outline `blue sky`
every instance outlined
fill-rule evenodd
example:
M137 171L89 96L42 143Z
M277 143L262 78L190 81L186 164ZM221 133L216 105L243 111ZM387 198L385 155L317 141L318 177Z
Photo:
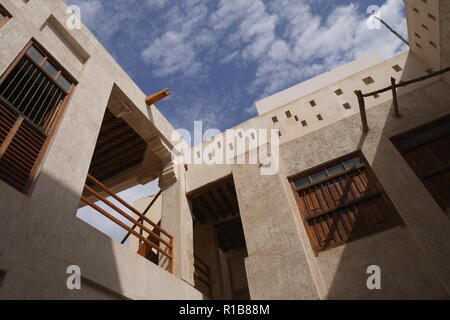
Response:
M377 51L387 58L406 50L402 42L384 28L373 30L367 29L368 7L373 4L381 7L381 18L406 37L407 29L403 9L403 0L365 0L361 1L299 0L121 0L65 0L70 4L79 5L82 19L145 93L149 95L167 87L175 94L158 103L158 107L175 128L184 128L192 132L194 121L203 121L204 130L214 128L223 131L257 115L254 106L256 101L360 57L370 52ZM77 213L79 217L119 241L125 233L111 222L90 208L84 208ZM146 186L138 186L120 194L129 203L158 191L156 181Z
M381 17L406 36L406 23L403 11L403 0L332 1L328 0L187 0L180 1L161 0L66 0L70 4L80 5L82 19L148 96L168 86L175 94L157 105L160 110L176 128L192 129L194 120L203 121L205 127L216 128L222 131L255 116L254 102L258 100L350 61L372 51L378 51L388 58L405 49L401 42L385 29L370 30L366 27L367 9L370 5L383 6Z

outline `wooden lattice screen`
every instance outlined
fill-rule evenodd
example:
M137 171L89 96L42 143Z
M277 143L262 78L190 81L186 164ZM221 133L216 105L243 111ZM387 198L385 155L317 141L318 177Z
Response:
M22 192L26 193L30 186L35 172L49 138L52 134L59 116L74 86L74 82L64 73L56 62L33 42L30 42L19 56L0 79L0 179Z
M403 156L406 161L421 180L429 192L444 211L450 209L450 115L446 117L425 125L394 138L394 143Z
M313 249L316 254L320 252L386 229L399 225L401 221L393 206L379 185L370 169L360 155L354 155L298 176L292 180L292 186L295 191L297 202L311 242Z

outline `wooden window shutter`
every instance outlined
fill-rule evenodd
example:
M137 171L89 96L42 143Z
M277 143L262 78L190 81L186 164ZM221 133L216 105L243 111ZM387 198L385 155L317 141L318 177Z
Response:
M0 179L1 179L20 191L25 192L33 169L38 159L41 150L47 138L44 134L41 133L15 111L7 108L1 102L0 105L0 160Z
M35 42L31 41L20 54L0 79L0 179L21 192L27 193L32 183L45 149L54 131L55 126L73 88L75 82L63 69L58 63L54 60ZM53 75L46 69L55 71Z
M386 197L367 164L361 154L349 156L320 168L301 174L297 178L291 179L298 206L314 251L316 253L336 247L343 244L392 227L400 224L401 220L392 204Z
M393 138L392 141L416 175L419 177L424 185L444 212L450 208L450 116L446 116L419 127Z

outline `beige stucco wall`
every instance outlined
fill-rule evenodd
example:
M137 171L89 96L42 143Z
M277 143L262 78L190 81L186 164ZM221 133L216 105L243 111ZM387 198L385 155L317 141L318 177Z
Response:
M370 133L363 137L358 107L353 91L359 89L368 92L390 85L390 76L404 81L423 75L428 66L411 53L406 52L339 81L248 121L237 127L279 128L283 134L280 140L280 173L274 176L261 176L259 165L189 165L187 173L187 192L232 173L237 191L249 256L246 260L246 267L252 299L347 298L367 299L388 298L449 298L450 271L447 267L450 260L450 249L447 235L450 227L448 219L391 143L390 137L448 113L450 86L437 78L398 90L401 118L394 118L391 93L383 93L377 98L366 98ZM314 256L296 205L294 196L288 183L288 177L354 151L361 149L403 219L406 225L321 253L318 257ZM379 291L368 290L366 286L367 275L366 270L370 264L378 264L383 270L383 288ZM308 120L308 127L303 128L291 118L285 116L286 109ZM340 108L342 98L353 106L349 111ZM367 86L361 80L370 75L376 82ZM344 91L344 96L337 97L334 92L338 87ZM325 119L319 122L313 117L320 112ZM270 121L274 114L280 119L276 125ZM402 68L402 72L396 72L391 67L397 64ZM313 98L318 105L313 108L307 104Z
M328 298L438 298L448 297L448 278L450 274L445 266L450 260L450 253L447 236L450 224L446 216L402 158L390 141L390 137L447 113L449 100L447 93L449 89L442 81L416 91L399 99L402 112L402 119L392 118L392 105L388 102L368 111L368 115L370 131L367 137L362 137L360 120L357 116L339 122L290 143L282 146L283 177L289 176L351 152L357 150L359 146L405 223L405 228L399 227L320 254L318 258L310 258L319 273L314 281L325 286L321 296ZM368 291L365 285L366 276L365 269L372 264L378 264L384 271L382 291ZM311 250L305 233L299 221L302 237L306 243L306 251Z
M441 35L441 30L440 25L443 23L448 23L444 20L441 20L440 4L448 1L432 0L425 2L421 0L406 0L405 3L408 26L409 41L411 50L434 71L438 71L441 67L440 63L441 59L441 46L447 41ZM436 18L435 20L429 17L429 13ZM430 41L436 45L436 48L431 45Z
M170 125L153 107L148 108L144 101L145 95L88 30L83 25L81 30L64 31L89 55L88 59L79 59L61 38L48 24L49 17L63 26L67 17L65 3L61 0L18 1L0 0L14 17L0 29L0 74L6 69L30 40L35 37L79 82L57 133L50 147L31 195L25 196L0 181L0 269L6 272L0 291L0 299L21 298L117 298L144 299L201 299L201 294L187 283L139 256L133 251L115 242L76 218L76 212L102 120L114 84L123 92L129 101L132 112L127 120L131 126L147 139L156 138L164 140ZM83 277L87 279L81 291L69 291L66 287L66 268L72 264L80 266ZM159 157L165 154L161 147Z
M361 135L361 126L354 90L360 89L366 92L389 85L390 76L405 80L424 74L429 58L406 53L385 61L379 61L375 55L328 74L325 81L311 85L307 94L292 89L287 97L282 94L273 98L261 115L238 126L242 128L278 128L282 132L280 170L275 176L261 176L259 165L193 165L176 167L178 180L164 191L161 201L163 228L175 235L174 276L139 256L135 252L111 240L75 217L84 183L105 109L115 84L131 102L132 113L126 120L142 135L151 140L157 140L161 158L167 156L168 136L172 128L155 106L147 107L144 101L145 95L83 25L81 31L67 31L83 50L77 56L47 24L52 14L62 25L66 16L63 0L18 1L0 0L14 17L0 29L0 74L6 69L32 37L36 39L80 82L48 152L33 192L29 197L19 193L0 181L0 271L6 271L0 290L0 298L61 298L202 299L201 293L193 288L193 236L191 212L186 193L231 173L234 177L249 256L245 262L251 297L256 299L381 298L448 298L450 291L449 237L450 227L448 219L390 142L389 137L448 113L450 87L444 82L436 79L399 90L399 101L402 118L393 118L390 93L382 94L378 99L368 98L367 104L370 132L366 137ZM314 256L286 177L358 149L362 150L405 223L405 227L393 229ZM69 291L66 287L66 267L73 264L79 265L86 280L81 291ZM365 286L367 264L379 264L382 269L382 291L369 291ZM366 86L360 80L371 75L376 83ZM293 119L295 115L309 123L305 128ZM396 73L391 67L397 63L405 72ZM441 38L448 33L448 24L440 29ZM339 88L345 92L338 98L333 91ZM349 111L341 107L346 101L353 107ZM313 108L308 104L313 98L318 105ZM271 120L274 115L280 120L275 126ZM286 118L286 110L292 111L292 118ZM320 121L315 117L320 113L325 120Z

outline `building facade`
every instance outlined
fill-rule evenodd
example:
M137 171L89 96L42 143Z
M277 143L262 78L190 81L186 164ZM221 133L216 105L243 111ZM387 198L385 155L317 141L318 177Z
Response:
M405 0L411 50L387 60L374 53L257 102L258 116L230 130L184 152L185 163L173 159L178 139L173 139L174 128L168 122L84 25L78 31L66 28L67 7L63 0L1 0L0 51L0 298L101 299L448 299L450 294L449 148L450 72L399 87L394 100L392 89L365 97L365 109L357 99L356 89L365 94L399 83L426 76L450 66L450 3L442 0ZM159 178L161 192L151 209L146 210L154 198L144 199L134 208L127 204L129 224L123 225L132 237L129 247L117 243L75 217L79 207L89 205L108 217L96 203L98 199ZM81 290L69 290L67 284L69 266L78 266L81 271ZM374 267L380 273L381 289L371 289L368 280ZM261 160L257 154L270 148L270 164ZM276 132L275 139L260 140L259 132ZM120 213L126 211L110 203L110 209ZM272 172L262 175L263 169L271 166Z

